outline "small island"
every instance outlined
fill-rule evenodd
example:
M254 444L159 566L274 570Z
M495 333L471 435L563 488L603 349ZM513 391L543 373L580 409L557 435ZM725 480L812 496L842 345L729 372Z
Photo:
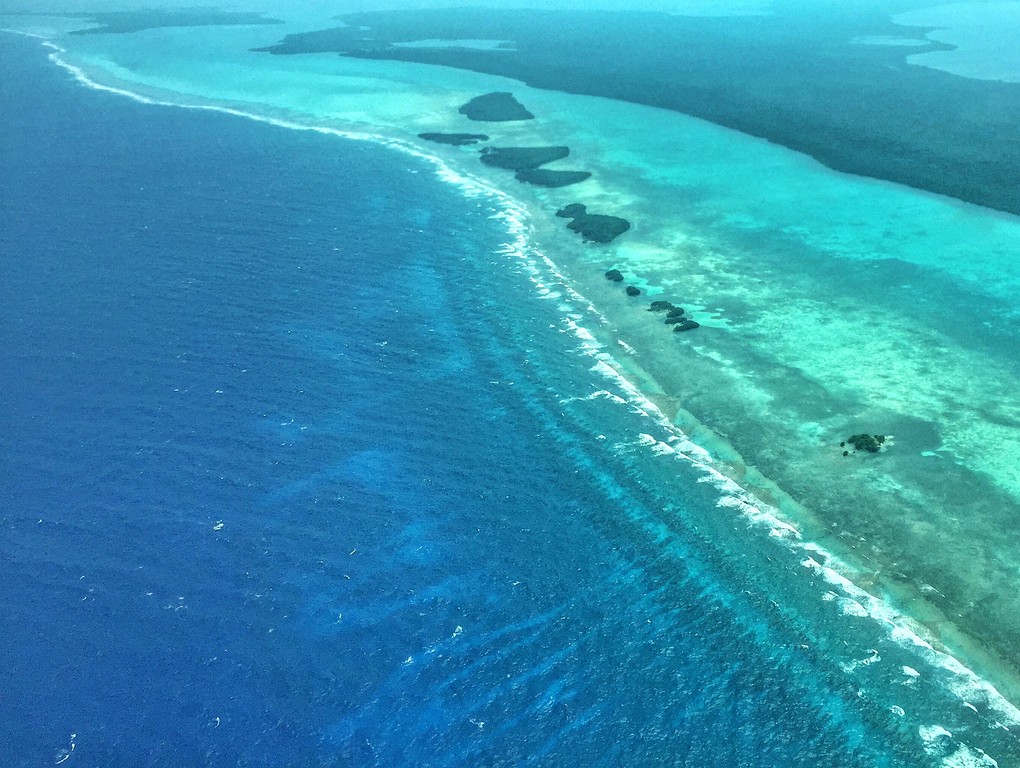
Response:
M555 216L572 219L567 228L580 234L585 242L608 243L631 228L629 223L626 219L609 215L588 213L585 205L575 203L567 206L557 211Z
M518 181L548 188L558 188L580 183L591 177L591 173L583 171L566 171L539 168L519 171L515 176Z
M665 324L672 325L674 332L683 332L693 330L699 328L701 324L686 316L685 309L666 300L657 300L652 301L647 311L654 312L666 312Z
M503 122L527 120L534 119L534 115L530 112L508 92L495 92L473 98L467 103L460 107L458 111L474 121L495 122Z
M546 147L487 147L481 151L481 161L486 165L519 172L536 169L545 164L565 158L569 155L569 148L565 146L550 146Z
M427 132L418 134L418 137L424 140L432 142L456 146L466 146L488 141L489 137L483 134L457 133L437 133Z
M584 171L562 170L553 170L541 168L545 164L566 158L569 154L569 148L565 146L549 146L547 147L488 147L482 150L481 157L483 163L490 166L515 171L515 178L521 182L549 188L558 188L582 182L591 177L590 173Z

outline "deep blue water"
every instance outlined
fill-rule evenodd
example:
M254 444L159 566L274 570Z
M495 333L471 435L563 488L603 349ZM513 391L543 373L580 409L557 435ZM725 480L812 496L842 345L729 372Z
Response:
M381 148L208 112L147 105L81 87L49 62L37 42L4 35L1 44L0 199L0 612L0 766L73 766L454 766L477 765L877 766L907 764L841 681L796 647L755 601L729 592L724 572L695 542L661 532L650 493L603 462L594 437L558 412L559 393L598 386L568 339L548 329L556 306L536 297L497 251L507 235L488 209L438 181L427 165ZM692 486L675 503L711 507L710 489Z

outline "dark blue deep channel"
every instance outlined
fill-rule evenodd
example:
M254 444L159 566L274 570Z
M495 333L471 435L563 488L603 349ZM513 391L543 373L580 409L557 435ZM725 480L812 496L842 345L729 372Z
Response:
M428 165L390 150L204 111L147 105L80 86L33 40L4 35L0 44L0 378L0 766L133 766L879 766L907 764L854 708L853 695L770 641L777 634L713 579L711 567L694 568L633 520L645 513L639 486L606 473L576 424L557 418L553 390L592 374L563 335L548 332L553 303L540 301L496 253L507 236L490 210L437 180ZM521 349L529 342L547 362L538 375ZM689 503L711 504L707 491L692 489Z

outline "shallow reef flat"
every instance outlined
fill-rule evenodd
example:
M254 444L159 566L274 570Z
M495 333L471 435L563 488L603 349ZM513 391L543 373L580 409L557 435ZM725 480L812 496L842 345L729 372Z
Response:
M75 37L75 45L96 45L95 64L144 61L127 72L144 86L188 92L200 100L265 105L271 112L413 140L421 133L470 133L477 124L458 109L480 95L510 92L535 119L485 124L491 143L501 147L569 146L571 158L593 175L579 187L547 188L510 181L505 170L481 164L476 150L431 145L444 161L501 189L528 206L536 240L605 314L669 415L729 465L731 476L781 505L804 533L858 557L874 590L893 593L948 644L979 646L1015 669L1020 641L1020 596L1014 571L1020 561L1020 447L1015 426L1020 405L1001 382L1020 379L1016 309L1020 286L1017 219L907 189L836 173L780 147L667 110L520 85L501 77L377 56L270 56L248 50L265 47L273 28L240 28L204 58L170 45L154 48L130 35ZM588 214L624 218L631 228L610 243L585 242L554 213L576 203ZM624 292L629 285L648 298L682 305L698 330L675 334ZM728 20L713 33L721 62L744 55L748 20ZM891 435L881 452L844 455L839 443L859 433ZM834 44L830 37L790 36L784 50L794 58ZM946 183L984 183L998 177L971 165L945 177ZM426 23L453 19L450 36L467 39L467 14L423 14ZM377 48L386 48L380 29L400 14L350 19L368 27ZM847 47L895 64L905 53L843 41ZM928 139L925 126L902 137L905 157L916 156ZM634 36L607 23L597 29L615 51ZM978 121L958 152L986 152ZM853 35L891 33L890 24L856 20ZM860 122L850 120L837 146L854 147ZM818 79L791 108L812 109ZM611 268L625 275L623 289L603 276ZM548 77L556 65L539 57L534 66ZM473 22L507 23L497 11ZM665 20L706 29L707 20ZM889 129L879 108L872 131ZM420 27L407 27L405 37L424 35ZM775 76L765 68L756 83ZM510 56L505 50L477 55Z
M553 15L525 30L507 14L464 11L414 14L376 14L344 18L356 27L305 40L319 55L279 58L247 50L267 47L271 29L239 33L206 61L191 61L169 44L145 53L107 37L92 63L146 61L129 74L147 87L184 90L194 99L231 104L264 104L269 113L319 125L350 127L418 147L464 175L480 179L526 208L531 241L564 272L570 289L591 300L594 343L735 481L778 509L804 539L843 556L860 586L891 600L923 626L931 643L958 653L1020 702L1020 436L1020 399L1005 383L1020 380L1020 262L1015 258L1020 226L1016 217L928 193L937 189L1008 211L1014 152L990 126L1015 124L1011 91L994 110L985 86L955 82L940 92L943 75L905 66L903 59L921 47L868 46L851 39L912 32L861 10L808 29L795 19L687 19L587 13ZM506 170L480 162L479 146L423 144L418 135L468 135L479 126L458 109L481 94L511 92L533 119L486 123L490 144L502 148L569 147L569 159L591 174L580 186L561 188L531 184ZM389 40L431 38L544 39L550 44L527 59L512 52L393 48ZM604 241L577 231L601 216L627 223L625 232ZM717 547L726 548L741 537L727 509L719 509ZM810 152L833 167L857 168L872 180L837 172L749 133ZM607 36L605 50L584 52L581 29ZM597 75L632 54L639 60L612 78ZM744 129L743 134L681 114L684 110ZM939 126L926 110L953 98L961 113L939 107ZM651 50L668 38L670 55L653 62ZM908 179L903 170L916 174L916 189L883 181ZM543 88L530 88L498 75L519 76Z

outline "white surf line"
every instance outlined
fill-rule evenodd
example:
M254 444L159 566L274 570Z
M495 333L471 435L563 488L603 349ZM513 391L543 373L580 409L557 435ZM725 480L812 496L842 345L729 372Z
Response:
M722 494L717 506L735 510L755 525L767 527L770 536L781 539L794 551L802 551L806 556L801 565L812 570L827 583L841 591L840 600L845 615L859 615L863 612L885 629L887 638L896 644L911 650L931 665L947 672L957 680L947 682L947 689L965 705L976 703L986 706L1002 719L997 725L1009 730L1020 726L1020 709L1004 697L995 687L949 653L936 649L913 628L917 622L857 585L840 571L853 573L854 569L818 544L802 540L797 528L781 517L777 509L766 504L716 468L708 452L694 443L621 373L607 361L605 353L599 353L600 360L595 367L624 391L627 403L638 408L662 429L674 436L666 443L645 434L640 435L641 443L658 454L671 454L694 464L705 473L704 481L712 484Z
M887 638L895 644L910 650L932 666L947 672L957 679L946 683L946 689L973 710L973 700L993 711L1001 720L994 724L1007 730L1020 726L1020 710L997 691L995 687L949 653L935 649L914 628L917 622L857 585L840 571L853 573L854 569L818 544L802 540L798 529L783 518L776 508L764 503L751 492L720 471L708 451L695 443L622 373L615 359L607 353L586 328L569 318L564 321L581 343L583 353L596 360L593 369L612 382L623 393L623 397L603 389L582 399L608 399L628 406L635 412L651 420L671 437L665 443L646 433L639 434L639 445L648 448L658 455L669 455L696 465L704 474L703 482L709 482L720 492L719 507L733 509L754 525L767 527L770 536L783 540L792 551L800 550L808 556L801 564L813 571L844 594L828 593L837 598L843 615L871 618L884 628ZM878 660L877 651L874 658L869 657L866 665ZM960 751L971 749L964 743Z
M0 32L18 35L35 39L46 41L49 40L45 36L21 30L17 30L8 28L0 28Z
M654 450L694 464L706 474L702 481L711 483L721 494L718 507L735 509L753 524L767 526L771 535L785 540L791 548L804 551L808 556L803 563L866 610L869 617L884 626L891 641L911 648L929 663L959 678L957 684L948 688L966 704L971 696L1006 720L996 724L1007 730L1020 726L1020 710L999 693L996 688L950 654L934 648L909 626L917 623L852 582L832 566L853 572L846 563L814 543L801 541L798 529L780 516L777 509L763 502L718 469L707 450L696 444L622 373L617 362L574 317L564 320L586 354L597 361L592 368L616 384L626 394L626 401L672 436L667 443L655 439ZM555 262L529 243L530 228L528 210L508 193L479 178L460 173L442 159L402 140L386 136L299 123L217 105L191 105L157 99L93 81L83 70L60 57L68 51L39 35L14 31L43 41L43 45L53 50L48 59L68 72L83 86L129 98L139 103L223 113L289 129L307 131L390 147L431 164L440 179L458 187L469 198L484 197L504 208L491 217L504 223L514 242L505 244L503 253L515 256L528 268L531 282L540 283L541 263L562 287L567 295L604 325L609 322L593 303L571 286ZM812 555L822 558L822 565Z

